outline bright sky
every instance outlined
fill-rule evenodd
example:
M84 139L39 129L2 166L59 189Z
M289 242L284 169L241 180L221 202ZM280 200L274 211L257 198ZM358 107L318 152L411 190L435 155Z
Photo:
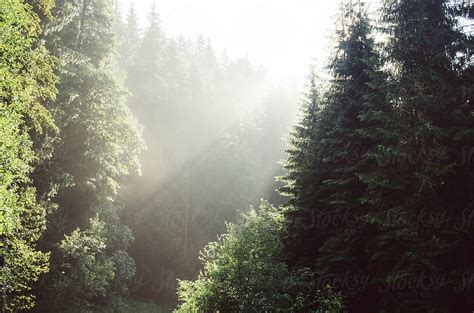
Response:
M133 2L143 24L146 25L146 18L150 8L155 2L162 21L162 26L169 35L182 35L189 38L195 38L200 34L210 38L218 54L224 49L230 57L235 58L247 56L255 65L263 65L276 80L290 80L303 82L314 59L324 60L328 45L326 36L330 35L335 13L335 7L338 1L330 0L119 0L122 4L122 10L127 11L131 2Z

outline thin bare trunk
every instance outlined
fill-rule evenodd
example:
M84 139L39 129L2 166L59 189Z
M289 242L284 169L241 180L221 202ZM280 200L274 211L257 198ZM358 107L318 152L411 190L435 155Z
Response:
M87 11L88 1L89 0L83 0L83 4L80 22L78 32L76 39L76 48L78 49L81 47L82 43L82 36L85 23L85 19Z

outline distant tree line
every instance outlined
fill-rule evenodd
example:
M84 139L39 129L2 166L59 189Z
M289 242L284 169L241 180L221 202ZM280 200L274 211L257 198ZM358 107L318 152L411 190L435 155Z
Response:
M129 91L129 105L143 128L148 149L141 155L143 174L124 184L123 201L125 206L123 218L133 231L136 239L131 251L137 265L137 274L133 287L133 294L138 297L163 301L176 301L177 278L192 279L201 267L198 258L201 249L225 230L225 221L236 221L239 210L245 210L250 204L258 205L262 197L282 203L282 199L275 190L279 185L273 178L284 173L277 162L284 158L285 137L296 111L292 102L295 95L290 88L277 89L270 86L264 69L253 66L246 58L233 60L226 56L225 52L218 56L209 39L199 36L194 40L168 36L162 28L157 10L153 7L149 13L146 26L141 30L135 9L132 5L125 14L117 8L114 28L118 39L119 62Z

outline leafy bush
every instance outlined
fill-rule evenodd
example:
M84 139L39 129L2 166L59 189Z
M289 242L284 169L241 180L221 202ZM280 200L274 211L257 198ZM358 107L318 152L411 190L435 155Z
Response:
M72 311L91 312L94 308L92 303L100 303L117 307L120 303L119 299L108 293L114 290L119 291L127 286L130 279L134 276L135 268L133 260L124 252L118 251L111 255L106 254L107 247L106 228L104 223L97 218L91 219L89 228L82 230L78 229L66 236L59 245L61 257L58 263L58 276L54 277L55 304L50 302L50 306L65 312ZM117 277L125 277L126 281L117 281ZM110 299L115 299L117 303L106 303Z
M285 220L281 213L267 202L262 202L258 212L254 210L243 216L243 221L238 224L228 224L226 233L215 242L208 244L201 253L201 257L204 267L195 281L180 281L178 292L181 304L175 312L288 312L307 311L312 302L319 302L311 298L311 275L309 270L303 269L291 272L284 261L282 252L283 246L281 239L285 229ZM343 308L336 303L342 303L337 295L327 301L323 308ZM340 312L341 310L328 312Z

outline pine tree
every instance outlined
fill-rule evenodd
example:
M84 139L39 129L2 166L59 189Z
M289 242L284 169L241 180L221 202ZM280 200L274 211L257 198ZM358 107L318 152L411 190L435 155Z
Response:
M115 13L115 23L117 26L114 30L114 34L116 35L118 44L119 62L120 66L124 71L129 72L137 60L136 56L140 43L140 31L138 23L138 17L134 6L132 2L127 14L125 22L122 21L121 11Z
M472 117L462 90L473 87L461 79L469 69L468 63L471 58L470 39L458 29L454 11L448 7L444 1L385 1L382 20L389 39L384 48L390 75L386 88L392 106L399 117L399 121L387 129L389 136L380 144L378 156L386 163L361 176L362 180L369 186L365 201L371 205L371 226L376 230L363 249L370 260L369 266L374 269L373 275L379 290L386 290L381 297L383 308L389 311L417 312L421 309L432 312L452 312L471 311L473 304L468 290L457 291L465 282L465 275L472 273L472 260L470 232L471 226L455 227L465 222L465 215L472 211L472 163L459 161L463 159L463 150L472 146ZM399 290L395 288L410 278L422 282L410 290ZM438 278L437 283L428 287L422 280L425 275ZM400 296L404 292L410 296Z
M129 77L127 85L133 95L130 101L131 107L134 111L142 124L148 125L152 125L156 120L157 105L162 101L161 96L163 93L163 81L161 75L161 56L166 43L165 37L161 28L159 16L153 4L148 21L148 25L144 32L136 51L135 61L131 61L133 65L128 73ZM132 28L134 21L133 11L131 11L129 17Z
M390 126L398 123L399 119L388 102L385 89L386 77L381 71L382 65L375 46L372 29L365 5L360 2L347 2L341 13L342 17L341 26L338 33L336 52L330 66L332 74L329 90L324 96L327 103L324 112L326 117L322 127L326 129L322 141L327 150L323 155L323 165L330 174L331 178L326 180L319 186L320 204L323 208L319 213L316 224L321 223L320 228L325 228L328 235L324 243L320 248L315 267L320 284L330 277L334 278L335 287L346 294L349 311L357 312L361 310L372 311L378 304L374 299L374 288L370 283L366 286L357 286L354 291L351 282L338 286L336 281L348 275L351 279L355 277L369 277L376 276L376 268L371 268L368 257L363 254L364 244L370 240L373 230L370 220L370 207L366 199L369 186L362 178L374 167L378 169L383 156L379 153L382 143L390 143ZM319 284L319 288L325 287Z
M370 25L362 4L358 6L347 4L341 12L341 25L337 35L337 43L334 55L329 65L332 76L326 89L317 95L313 78L309 95L311 101L304 115L302 125L297 127L292 142L294 147L290 152L290 158L287 166L289 170L288 183L290 200L288 204L293 211L302 205L309 214L306 227L309 232L326 231L326 237L338 234L349 226L343 223L323 225L320 219L351 212L350 216L360 209L358 200L366 187L359 182L357 165L374 142L361 134L362 130L375 124L364 123L361 117L369 110L366 100L376 94L373 83L377 73L377 56L374 50L374 43L370 33ZM308 251L310 262L313 262L318 249ZM317 101L322 103L317 106Z
M454 15L459 10L451 9L442 2L410 1L385 1L383 20L389 40L384 47L389 77L384 78L368 67L365 72L371 72L365 93L359 102L362 106L358 113L359 124L347 124L352 138L363 138L362 158L357 158L353 166L328 162L323 164L333 177L319 185L314 194L324 199L322 206L329 204L328 219L341 209L346 214L355 208L358 212L355 225L345 225L343 231L326 239L317 256L315 268L323 282L331 276L335 285L349 295L349 311L378 312L382 310L398 312L461 312L471 310L473 305L467 284L472 274L472 260L470 232L472 225L467 221L472 211L472 163L466 159L466 153L472 145L472 116L465 90L471 90L470 70L471 51L469 47L472 41L458 30ZM320 146L329 146L339 161L345 150L338 142L353 142L344 135L341 118L345 115L333 105L332 98L342 93L331 93L340 82L333 80L325 98L328 102L321 115L330 114L331 133L324 133ZM350 58L350 64L359 59L370 65L372 57ZM340 41L351 53L358 50L346 41ZM333 67L334 78L342 68L345 74L348 67L340 66ZM358 183L361 188L351 189L351 181ZM346 75L346 81L351 82L355 75ZM352 279L358 279L358 285L351 286ZM409 287L405 284L414 281L418 284ZM348 32L357 34L357 27ZM359 34L353 38L365 38Z
M31 309L34 305L34 297L31 293L31 285L44 273L48 270L48 254L37 250L37 242L41 236L45 225L45 209L36 199L36 191L29 176L38 160L38 155L34 149L32 136L48 130L56 130L50 114L43 106L43 102L54 98L56 78L53 73L54 60L38 38L41 31L39 18L33 10L49 17L50 1L35 1L34 5L21 0L0 1L0 175L0 283L2 294L0 305L3 312L14 312Z
M288 259L291 266L300 265L309 265L314 260L308 255L314 253L313 247L322 246L321 235L315 232L320 231L311 226L312 218L312 207L311 203L315 186L322 181L320 169L321 167L317 165L319 150L318 144L321 137L321 133L319 126L321 119L321 97L317 87L316 75L312 72L310 78L309 92L307 93L305 102L302 111L302 121L295 127L290 139L291 148L287 152L289 156L284 168L288 171L285 177L281 178L287 185L280 190L282 194L289 197L285 213L289 223L288 230L289 238L287 238L286 246L288 247ZM306 247L311 247L311 251Z
M366 274L365 259L357 258L351 254L360 252L360 245L364 243L371 229L367 222L368 207L365 198L368 186L361 178L373 166L378 164L377 159L373 157L373 151L377 151L381 140L386 135L383 128L394 123L395 117L390 108L383 90L384 77L376 50L371 28L364 4L360 2L353 4L348 1L343 4L340 14L340 22L336 36L336 46L329 64L331 78L326 89L318 97L314 95L314 91L310 93L311 98L320 100L322 105L306 112L303 118L303 127L297 127L292 142L293 146L287 166L289 173L286 178L288 186L283 191L289 192L290 200L287 205L287 216L290 226L287 242L288 260L293 266L309 266L316 275L317 283L313 292L332 282L335 287L346 293L350 309L357 312L357 303L370 312L370 307L367 303L371 296L371 289L361 288L355 296L356 301L351 297L354 290L348 290L351 286L337 284L347 274L353 276Z

